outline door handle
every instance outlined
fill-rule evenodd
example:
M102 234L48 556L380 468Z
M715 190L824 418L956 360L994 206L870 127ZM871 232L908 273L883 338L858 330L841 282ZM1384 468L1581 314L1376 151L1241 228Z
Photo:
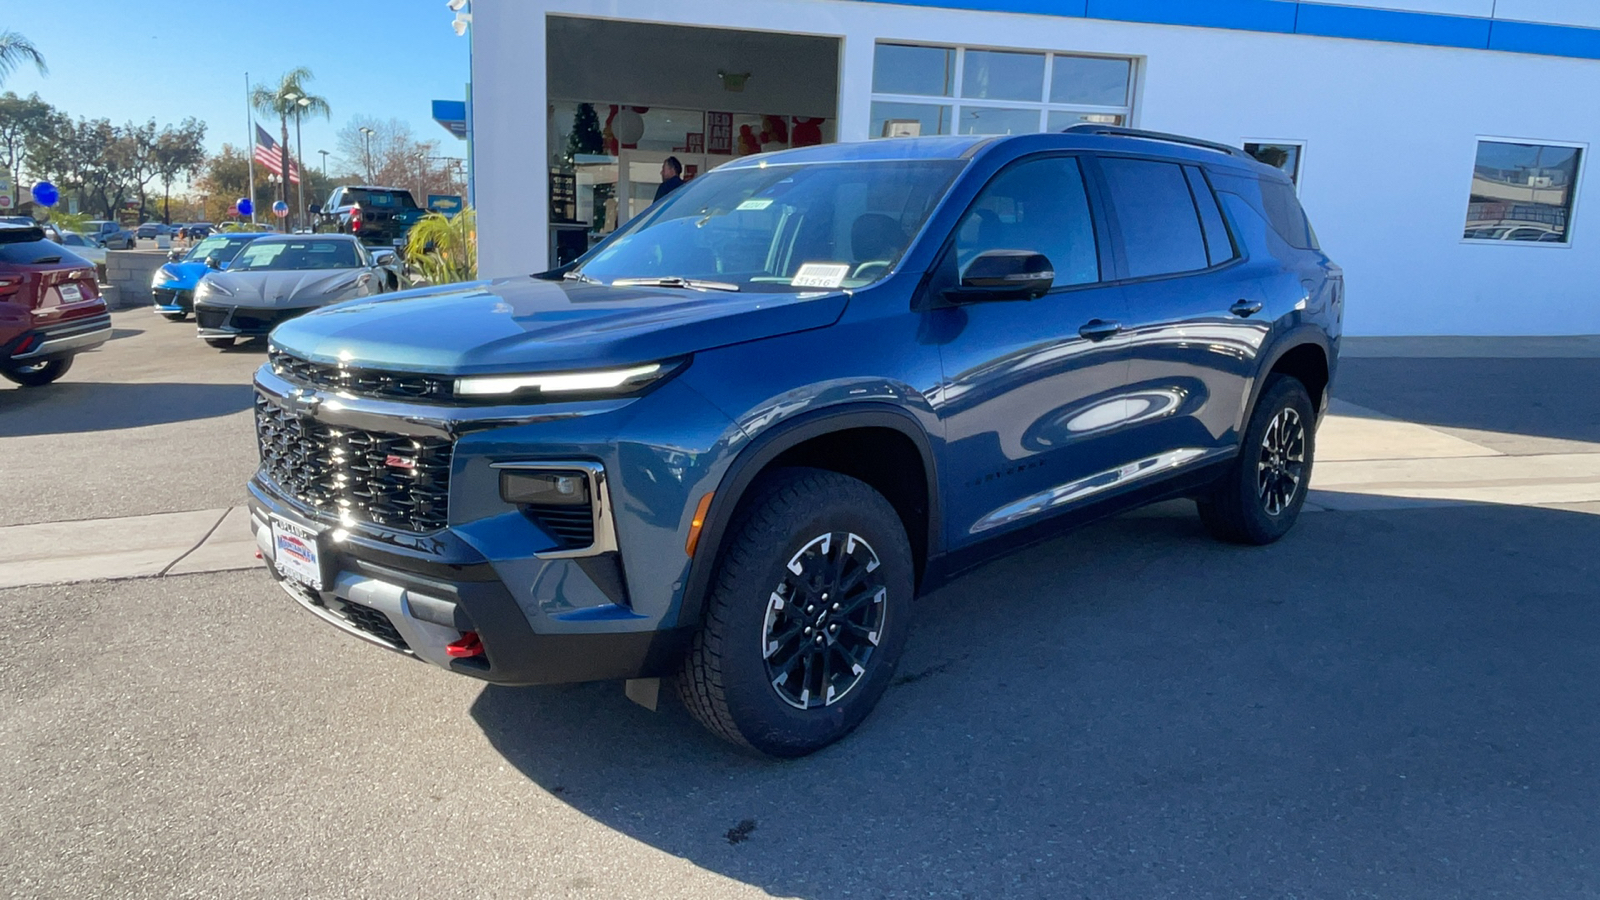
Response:
M1259 301L1253 301L1241 299L1233 304L1230 308L1230 312L1237 316L1247 318L1263 309L1263 304Z
M1122 328L1120 322L1094 319L1079 328L1079 335L1088 340L1096 342L1106 339L1120 332Z

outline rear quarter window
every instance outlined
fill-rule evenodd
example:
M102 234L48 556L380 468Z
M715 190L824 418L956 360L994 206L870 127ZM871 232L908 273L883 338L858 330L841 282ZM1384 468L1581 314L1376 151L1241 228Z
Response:
M1301 249L1315 249L1315 243L1310 231L1306 217L1299 203L1293 187L1289 183L1262 177L1260 186L1263 208L1274 229L1292 246Z

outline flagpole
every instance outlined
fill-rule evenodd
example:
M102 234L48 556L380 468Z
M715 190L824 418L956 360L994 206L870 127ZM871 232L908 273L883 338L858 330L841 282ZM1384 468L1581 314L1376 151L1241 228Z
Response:
M254 152L256 144L255 125L253 119L253 109L250 103L250 85L248 73L245 72L248 140L245 146L249 152L245 154L249 176L249 196L251 203L251 212L250 216L251 224L255 224L254 206L255 190L254 165Z

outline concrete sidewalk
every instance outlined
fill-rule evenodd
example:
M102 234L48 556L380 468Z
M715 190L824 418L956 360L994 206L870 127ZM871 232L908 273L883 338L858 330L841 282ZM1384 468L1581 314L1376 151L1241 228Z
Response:
M0 527L0 588L34 585L161 576L242 569L259 565L245 507Z

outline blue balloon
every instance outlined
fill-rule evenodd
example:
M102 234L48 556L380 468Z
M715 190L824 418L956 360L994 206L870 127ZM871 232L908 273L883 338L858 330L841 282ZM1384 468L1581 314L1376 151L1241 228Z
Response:
M45 207L52 207L58 203L60 198L59 192L55 186L47 181L41 181L34 184L31 190L31 195L36 203Z
M244 216L248 216L252 214L253 210L253 202L248 198L241 198L236 201L236 209L239 215Z

